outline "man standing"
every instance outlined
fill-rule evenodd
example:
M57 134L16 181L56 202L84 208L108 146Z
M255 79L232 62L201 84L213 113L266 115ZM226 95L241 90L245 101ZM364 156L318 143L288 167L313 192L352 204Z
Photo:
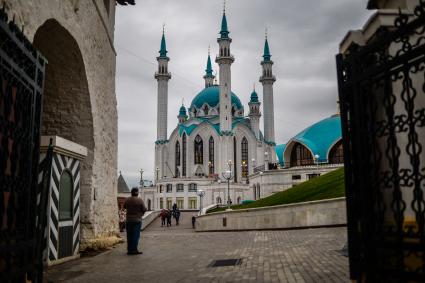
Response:
M138 245L142 223L142 217L147 210L144 203L142 199L138 197L139 192L138 188L134 187L131 191L131 197L128 197L125 202L124 207L127 210L126 219L127 245L128 255L134 255L141 254L143 253L138 251Z

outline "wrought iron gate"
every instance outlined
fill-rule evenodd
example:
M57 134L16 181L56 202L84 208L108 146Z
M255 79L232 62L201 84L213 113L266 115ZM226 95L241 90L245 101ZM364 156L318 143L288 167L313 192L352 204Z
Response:
M24 282L30 280L39 283L42 275L40 270L42 246L42 239L44 234L45 216L45 204L47 193L42 191L49 187L47 183L36 186L39 178L38 166L42 97L45 61L14 23L9 21L3 8L0 13L0 158L0 282ZM40 182L44 174L48 174L49 166L44 166L40 176Z
M351 278L363 282L425 282L425 201L424 197L425 187L425 14L425 0L420 0L413 15L400 14L395 21L395 28L380 28L376 36L365 46L352 46L346 54L337 54L337 67L344 147L350 274Z

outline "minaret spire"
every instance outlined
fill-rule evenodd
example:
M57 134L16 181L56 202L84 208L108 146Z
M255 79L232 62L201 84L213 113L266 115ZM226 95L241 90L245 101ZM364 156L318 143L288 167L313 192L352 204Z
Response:
M214 84L214 80L215 76L213 74L212 66L211 62L210 53L210 45L208 48L208 53L207 64L204 77L203 77L205 81L205 88L212 86Z
M163 24L163 31L162 36L160 49L159 54L160 52L160 57L167 57L167 53L168 51L166 49L165 31L165 24Z
M269 147L269 154L272 159L267 162L275 162L275 154L270 154L270 153L274 152L275 140L274 117L273 87L273 85L276 80L275 76L273 74L272 69L273 61L271 60L271 56L268 41L268 33L266 28L265 33L265 39L263 56L263 61L261 62L262 68L262 76L260 77L260 81L263 86L263 96L264 128L264 138Z
M163 29L160 47L159 56L156 58L158 62L158 69L155 75L158 85L157 116L157 139L155 143L155 168L158 168L158 178L162 178L165 174L166 169L165 166L165 144L168 142L167 137L167 127L168 105L168 82L171 78L171 75L168 71L168 63L170 59L167 55L166 45L165 38L165 25L163 25Z

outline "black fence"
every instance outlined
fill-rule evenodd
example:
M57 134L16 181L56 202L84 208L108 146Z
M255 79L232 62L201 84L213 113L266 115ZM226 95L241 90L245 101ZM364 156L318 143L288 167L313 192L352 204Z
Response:
M44 231L43 222L45 225L45 205L43 208L40 192L37 185L38 179L38 168L40 129L45 60L33 47L13 21L9 22L5 10L0 10L0 159L0 282L26 282L24 280L39 281L41 277L40 270L42 245L41 241ZM42 176L49 174L42 171Z
M360 282L425 282L425 202L424 198L425 182L425 58L425 2L421 0L412 15L400 14L395 20L395 26L390 28L381 27L373 38L364 46L352 45L346 54L337 54L337 68L344 149L350 273L351 278Z

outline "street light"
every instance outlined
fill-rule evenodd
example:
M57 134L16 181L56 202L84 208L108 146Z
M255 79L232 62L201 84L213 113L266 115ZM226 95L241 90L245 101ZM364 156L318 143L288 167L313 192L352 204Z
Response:
M231 170L232 161L230 159L228 162L229 170L228 170L222 173L223 178L227 180L227 187L228 191L227 202L227 210L231 210L230 207L230 181L233 177L233 174Z
M199 215L202 215L202 201L204 194L205 196L205 191L201 190L198 190L197 194L200 198L200 206Z
M265 172L260 171L260 188L258 190L258 197L261 198L261 190L263 186L262 181L263 173Z
M268 170L268 163L269 159L268 158L268 153L269 155L268 151L265 151L264 156L265 154L265 170Z

